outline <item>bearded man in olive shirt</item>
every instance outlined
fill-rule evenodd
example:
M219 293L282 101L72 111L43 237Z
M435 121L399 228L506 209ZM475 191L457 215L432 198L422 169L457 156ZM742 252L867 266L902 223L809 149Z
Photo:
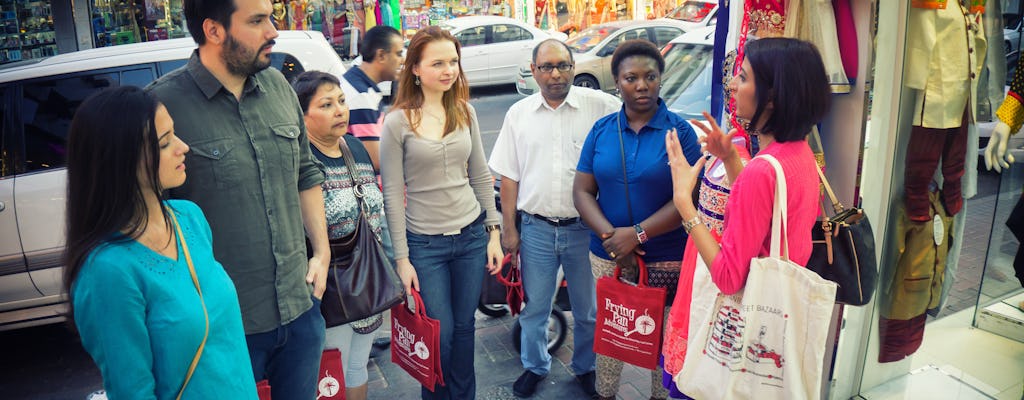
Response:
M318 301L324 291L329 253L321 185L323 176L310 153L301 108L291 87L280 72L269 67L269 55L277 33L270 20L271 4L269 0L184 0L184 12L191 35L198 44L187 65L162 77L147 88L166 106L174 121L175 134L191 146L186 184L170 192L172 197L191 200L201 206L212 227L215 256L231 277L237 289L248 347L256 380L268 379L275 399L314 399L325 328ZM314 253L307 259L304 241L308 234Z

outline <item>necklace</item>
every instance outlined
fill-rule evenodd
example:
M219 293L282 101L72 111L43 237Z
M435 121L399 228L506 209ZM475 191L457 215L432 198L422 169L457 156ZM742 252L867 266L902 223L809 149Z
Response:
M422 109L422 113L427 115L436 120L438 123L443 125L445 122L445 118L443 115L439 116L431 112Z

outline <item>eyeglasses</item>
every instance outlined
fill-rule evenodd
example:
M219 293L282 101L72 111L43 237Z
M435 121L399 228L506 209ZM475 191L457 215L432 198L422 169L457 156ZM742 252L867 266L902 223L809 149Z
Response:
M561 64L554 65L546 64L536 66L540 71L546 73L550 73L557 68L561 72L567 72L575 66L573 64L565 63L559 63Z

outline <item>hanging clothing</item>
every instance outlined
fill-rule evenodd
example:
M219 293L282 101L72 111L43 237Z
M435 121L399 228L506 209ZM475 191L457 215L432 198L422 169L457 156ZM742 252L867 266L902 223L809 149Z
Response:
M881 316L885 318L903 320L914 318L939 305L946 271L946 260L953 243L953 218L946 213L939 200L940 192L932 192L930 195L931 215L939 217L925 222L915 222L910 220L902 208L899 212L896 233L899 255L892 278L885 289L887 300L880 309ZM941 221L942 227L935 227L936 220Z
M833 93L849 93L850 87L843 65L837 32L836 19L831 0L789 0L787 5L786 12L785 36L804 40L813 43L820 52Z

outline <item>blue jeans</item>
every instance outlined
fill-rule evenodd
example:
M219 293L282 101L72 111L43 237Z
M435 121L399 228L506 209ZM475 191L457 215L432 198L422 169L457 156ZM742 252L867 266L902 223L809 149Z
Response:
M461 230L457 235L424 235L407 232L409 259L417 273L421 296L428 316L440 321L440 353L441 365L446 386L438 386L433 393L424 387L421 392L422 399L476 399L476 386L474 365L475 347L475 312L480 299L486 261L486 247L488 240L482 221L478 219Z
M574 322L573 333L574 343L571 370L578 375L595 370L595 355L593 348L596 313L596 300L595 283L589 260L589 230L582 221L569 225L557 227L523 212L520 236L520 256L524 289L528 302L519 317L521 328L521 361L524 368L538 375L545 375L550 371L551 357L547 350L547 332L553 297L560 282L556 282L558 269L560 265L566 277Z
M261 333L245 335L254 375L257 381L268 378L274 399L312 399L316 397L321 357L325 335L325 322L320 311L320 300L313 298L313 306L296 319L271 331Z

